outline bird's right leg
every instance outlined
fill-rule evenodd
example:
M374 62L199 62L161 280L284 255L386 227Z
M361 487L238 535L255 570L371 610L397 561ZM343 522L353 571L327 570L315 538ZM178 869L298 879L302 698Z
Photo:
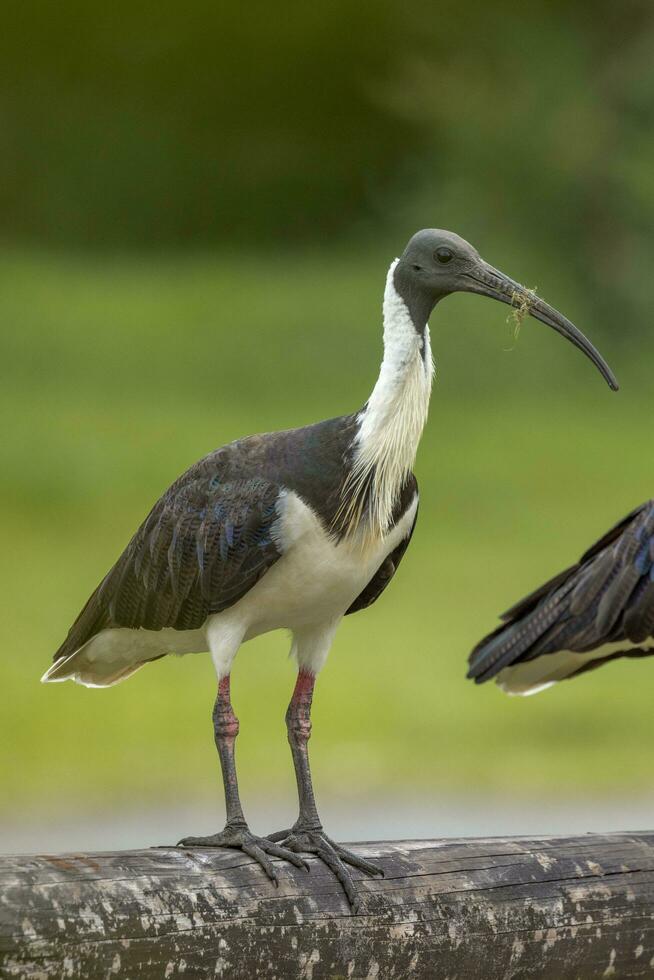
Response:
M239 729L239 723L232 707L230 693L230 674L220 678L213 714L214 739L220 759L225 795L226 823L224 829L218 833L204 837L184 837L177 845L185 848L200 847L226 847L239 848L258 862L272 881L277 883L277 874L271 859L275 857L286 860L298 867L308 869L307 863L295 852L265 838L261 838L251 833L244 816L240 800L235 761L235 744Z
M308 752L308 743L311 733L311 708L316 675L310 670L301 667L298 673L296 684L286 716L287 729L296 775L299 800L299 816L292 828L269 835L268 839L295 851L314 854L324 862L340 883L354 912L360 911L361 905L348 865L371 875L384 875L382 870L331 839L324 831L317 809L313 789Z

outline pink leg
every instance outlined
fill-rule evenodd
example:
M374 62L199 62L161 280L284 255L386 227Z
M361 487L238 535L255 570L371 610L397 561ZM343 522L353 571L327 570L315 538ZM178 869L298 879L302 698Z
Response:
M239 730L239 722L233 710L230 694L230 674L219 680L218 692L213 711L214 738L220 760L224 784L227 826L245 826L245 820L240 801L235 761L235 743Z
M299 817L298 822L304 829L321 830L321 824L317 811L312 784L308 753L308 744L312 728L310 715L316 676L307 670L300 669L293 694L286 715L287 732L293 758L297 782L299 801Z
M285 847L295 851L315 854L331 869L342 886L353 911L359 910L361 906L354 882L346 864L372 875L384 874L379 868L333 841L324 833L315 802L308 755L308 743L311 733L311 720L310 715L316 675L304 669L300 669L293 694L286 715L287 731L295 769L299 800L299 816L293 828L269 835L269 840L282 842Z

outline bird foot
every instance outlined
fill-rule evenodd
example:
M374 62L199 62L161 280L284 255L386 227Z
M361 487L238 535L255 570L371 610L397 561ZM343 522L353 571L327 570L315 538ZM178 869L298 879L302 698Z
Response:
M271 859L272 857L287 861L297 867L309 871L309 865L292 849L279 845L267 838L262 838L252 834L247 825L227 825L222 832L204 837L186 837L179 841L177 846L185 849L198 848L232 848L239 849L254 859L262 868L270 880L277 886L278 882L278 873Z
M353 913L362 912L362 903L356 891L354 881L348 869L348 865L372 876L378 875L383 877L384 873L382 869L360 857L329 838L321 828L305 828L297 826L288 830L270 834L267 839L272 842L279 842L284 848L295 852L312 854L320 858L335 876L343 888Z

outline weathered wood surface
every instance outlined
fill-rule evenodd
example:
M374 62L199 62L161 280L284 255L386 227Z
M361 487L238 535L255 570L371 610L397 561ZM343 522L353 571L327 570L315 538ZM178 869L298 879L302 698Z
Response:
M354 917L332 875L317 861L311 860L311 874L280 863L280 885L276 890L256 864L239 852L161 849L130 852L0 857L0 977L5 978L139 978L308 978L419 978L500 980L541 977L569 980L654 976L654 832L548 838L496 838L358 844L354 849L384 866L385 879L358 878L366 912Z

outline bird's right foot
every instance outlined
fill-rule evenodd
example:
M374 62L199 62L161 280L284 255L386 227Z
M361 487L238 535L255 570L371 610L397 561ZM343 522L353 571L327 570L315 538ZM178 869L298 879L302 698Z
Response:
M312 854L319 858L334 874L344 891L352 911L355 915L364 909L348 867L355 868L371 876L385 876L382 869L353 853L327 836L321 827L305 827L297 825L289 830L282 831L269 835L268 840L272 842L281 841L285 849Z
M228 825L219 833L203 837L185 837L178 842L177 846L185 849L200 848L232 848L239 849L254 859L262 868L270 880L277 886L278 882L278 874L271 858L277 858L287 861L297 867L309 871L309 865L299 854L268 839L254 835L244 823L237 825Z

